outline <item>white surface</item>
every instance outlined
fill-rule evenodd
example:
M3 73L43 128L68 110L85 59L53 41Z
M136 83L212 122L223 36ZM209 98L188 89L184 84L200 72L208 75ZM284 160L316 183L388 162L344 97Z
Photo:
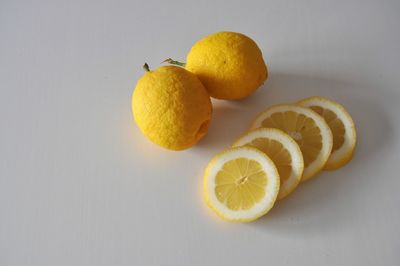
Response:
M400 96L399 82L400 42L400 1L256 1L244 5L239 2L187 1L2 1L0 7L0 266L85 265L397 265L400 258L399 164ZM352 163L335 172L327 172L304 184L291 196L278 204L267 216L252 224L231 224L221 221L205 207L201 195L202 171L213 155L231 143L244 132L256 114L270 104L293 101L314 94L332 97L345 105L353 116L358 130L358 148ZM169 152L153 145L142 136L133 121L130 108L131 93L136 81L143 73L141 66L146 60L153 69L167 56L183 60L191 45L202 36L220 30L232 30L246 33L258 42L269 65L270 79L255 95L241 102L215 102L214 119L208 135L198 146L183 152Z

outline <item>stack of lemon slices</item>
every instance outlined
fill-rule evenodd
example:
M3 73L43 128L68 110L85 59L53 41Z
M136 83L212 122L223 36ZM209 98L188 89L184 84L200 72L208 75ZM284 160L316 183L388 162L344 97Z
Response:
M212 209L223 219L235 222L249 222L255 220L268 212L273 206L276 200L282 199L294 191L300 183L313 177L321 170L334 170L344 165L351 160L356 144L356 130L352 118L342 105L326 98L317 96L304 99L294 104L285 104L272 106L257 116L247 133L240 138L229 148L216 155L207 166L204 176L204 193L207 204Z

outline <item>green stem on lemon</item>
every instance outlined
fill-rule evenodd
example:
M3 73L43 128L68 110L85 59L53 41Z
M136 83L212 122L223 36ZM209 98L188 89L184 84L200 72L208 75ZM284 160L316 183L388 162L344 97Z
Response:
M143 68L146 72L150 72L149 66L146 62L143 66Z
M173 65L182 66L180 67L185 67L186 63L174 60L170 58L169 58L165 60L161 63L168 63Z

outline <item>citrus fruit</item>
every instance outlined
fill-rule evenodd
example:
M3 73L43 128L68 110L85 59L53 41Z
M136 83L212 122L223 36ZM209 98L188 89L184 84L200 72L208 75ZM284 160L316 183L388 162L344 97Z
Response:
M228 99L228 100L244 98L252 93L266 80L268 75L266 65L263 59L262 52L254 41L250 38L240 33L232 32L219 32L205 37L193 45L187 56L186 69L197 75L212 97L220 99Z
M209 207L213 209L220 217L226 220L236 222L247 222L255 220L268 212L273 206L278 194L280 181L278 172L274 164L269 157L262 152L252 147L234 147L226 150L215 156L211 161L206 169L204 177L204 192L206 201Z
M261 129L256 129L249 132L237 140L233 145L234 147L239 146L244 146L244 145L253 147L265 153L274 163L278 171L280 178L280 188L278 196L278 199L282 199L293 191L299 183L301 179L304 167L303 157L300 149L297 143L288 135L282 131L274 128L259 128Z
M256 118L251 127L253 129L263 127L268 127L281 129L293 138L298 144L302 153L304 161L304 170L301 182L307 180L315 175L323 168L329 157L332 147L332 134L329 127L323 118L315 112L309 108L295 105L287 105L283 104L274 106L267 109Z
M192 73L180 67L172 66L164 66L151 71L147 71L138 81L133 93L132 100L132 109L135 121L144 135L153 142L165 148L173 150L181 150L189 148L199 141L207 132L211 119L212 107L210 98L206 90L198 78Z
M356 131L354 123L350 115L343 106L336 102L326 98L317 96L312 97L301 100L298 104L309 107L323 117L330 128L333 136L333 145L331 154L326 164L324 169L329 170L334 170L344 165L351 160L356 144Z

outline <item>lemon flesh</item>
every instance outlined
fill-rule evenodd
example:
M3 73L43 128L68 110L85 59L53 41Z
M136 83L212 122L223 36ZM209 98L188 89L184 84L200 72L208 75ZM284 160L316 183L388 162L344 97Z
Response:
M267 67L264 61L261 51L255 42L250 38L240 33L230 32L219 32L205 37L193 45L187 56L186 69L197 75L212 97L220 99L241 99L248 96L263 84L268 75Z
M348 163L352 159L356 144L356 129L353 120L350 115L344 107L335 101L319 96L314 96L301 100L298 104L309 107L323 117L330 128L333 136L333 145L331 154L326 164L324 169L329 170L333 170L341 167Z
M279 175L273 162L263 153L255 148L247 147L238 147L228 149L215 156L209 164L205 172L204 179L204 193L208 206L212 209L222 218L229 221L240 222L247 222L255 220L268 212L272 207L277 197L279 190Z
M232 146L242 146L244 145L256 148L266 154L274 163L278 171L280 178L280 189L278 199L282 199L291 193L298 185L302 177L304 166L303 157L300 149L296 142L288 135L282 131L274 128L263 128L251 131L240 138Z
M277 105L266 110L258 116L252 126L252 128L266 127L279 129L285 132L295 140L299 146L303 156L304 162L304 171L302 181L307 180L319 172L324 166L328 159L332 149L332 134L325 120L315 112L308 108L294 105Z
M225 204L230 210L240 210L238 209L246 210L251 208L265 196L265 189L263 189L267 183L267 176L262 170L261 166L257 161L244 158L239 158L227 162L223 165L221 171L218 172L215 182L216 183L215 192L219 201Z
M333 135L333 143L332 152L336 151L338 149L342 146L344 142L345 128L343 122L339 120L335 113L330 110L322 108L323 107L317 106L309 106L309 107L323 117L327 123L331 130Z
M165 148L173 150L181 150L189 148L198 142L207 132L211 120L212 108L210 97L200 80L192 73L180 67L172 66L162 66L153 71L146 72L138 82L132 96L132 109L134 118L142 133L153 142Z

